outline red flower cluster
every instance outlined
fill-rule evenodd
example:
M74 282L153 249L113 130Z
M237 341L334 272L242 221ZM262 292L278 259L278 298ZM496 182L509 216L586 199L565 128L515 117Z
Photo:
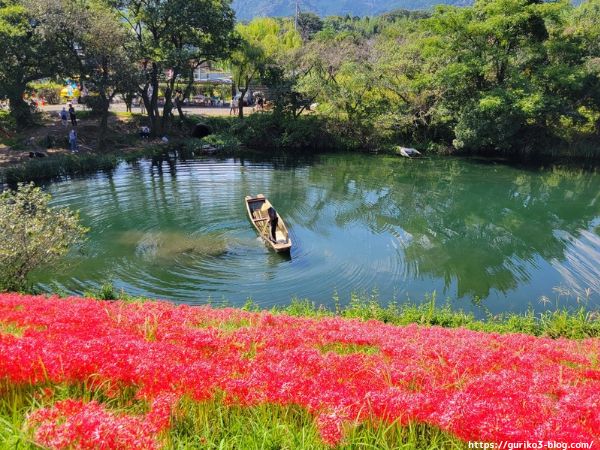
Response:
M156 448L158 434L170 427L170 415L183 395L202 401L222 392L228 402L245 405L265 403L301 405L313 414L324 440L333 445L343 440L343 424L375 419L405 423L412 420L434 425L465 440L490 442L511 441L600 442L600 338L580 341L546 339L517 334L505 335L432 327L395 327L372 321L345 320L337 318L309 319L229 309L181 306L160 302L132 304L71 298L66 299L0 294L0 377L14 384L61 383L94 383L113 396L124 386L137 389L137 396L152 405L147 416L116 415L94 402L66 401L36 412L28 419L40 444L54 448ZM22 335L2 333L2 323L22 328Z
M172 403L169 403L167 409L158 407L158 412L153 408L146 418L126 416L118 416L108 411L101 405L94 401L86 403L76 400L67 400L55 403L54 407L38 410L29 416L29 424L37 428L35 433L36 441L44 446L55 449L72 449L70 448L103 450L120 449L158 449L156 435L168 427Z

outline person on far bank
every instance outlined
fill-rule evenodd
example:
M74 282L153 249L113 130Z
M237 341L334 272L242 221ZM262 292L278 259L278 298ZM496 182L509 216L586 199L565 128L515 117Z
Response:
M238 107L238 101L235 97L233 98L232 99L230 109L230 115L237 115Z
M69 109L69 113L72 125L73 127L77 126L76 112L72 104L70 104Z
M67 127L67 123L68 115L66 108L65 109L64 105L60 113L60 116L62 124L65 127Z
M141 127L140 136L143 139L149 139L150 137L150 128L147 126L145 125Z
M71 129L70 133L69 134L69 139L70 151L73 153L77 152L78 148L77 141L77 135L75 129Z
M276 231L278 223L278 216L276 211L272 206L268 208L268 212L269 220L271 228L271 235L273 242L276 242Z

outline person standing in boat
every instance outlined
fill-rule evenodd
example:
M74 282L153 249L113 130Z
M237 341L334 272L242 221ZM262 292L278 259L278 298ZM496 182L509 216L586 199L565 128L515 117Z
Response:
M278 216L276 211L272 206L268 208L268 212L269 220L271 228L271 235L273 242L276 242L276 231L278 223Z

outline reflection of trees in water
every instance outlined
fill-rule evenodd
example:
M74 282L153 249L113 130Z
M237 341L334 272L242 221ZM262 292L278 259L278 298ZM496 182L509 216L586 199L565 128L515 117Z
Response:
M310 222L316 222L322 208L333 202L336 206L335 220L341 227L353 221L360 221L377 233L386 232L398 237L403 249L407 266L413 269L413 277L422 274L444 279L447 288L456 279L458 296L488 297L491 289L506 292L529 280L531 266L535 267L539 256L547 261L565 261L569 240L560 237L564 233L576 238L592 226L592 221L600 215L600 190L597 176L584 171L554 169L547 171L525 171L503 166L476 165L462 160L417 160L335 158L311 172L311 182L323 186Z
M569 294L578 296L580 298L585 299L589 298L592 294L600 295L600 235L587 231L582 231L578 239L564 233L561 238L570 243L569 247L565 253L563 261L557 260L552 260L552 265L562 276L569 288Z

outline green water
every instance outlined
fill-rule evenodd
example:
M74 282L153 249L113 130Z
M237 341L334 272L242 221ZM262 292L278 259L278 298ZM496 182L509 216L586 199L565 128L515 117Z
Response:
M346 302L352 292L376 292L381 300L422 300L427 293L436 292L439 299L449 298L460 308L480 303L493 312L526 310L529 306L539 310L583 302L594 308L600 305L600 176L594 172L564 169L530 170L458 159L407 160L390 157L332 155L305 164L285 165L281 161L253 162L236 159L145 160L133 165L122 165L112 173L48 185L56 204L80 210L84 224L93 230L81 253L69 256L67 265L36 275L37 286L48 290L61 289L78 294L110 281L128 293L195 304L225 300L238 305L250 298L264 306L288 303L293 296L330 304L335 293ZM264 192L287 222L294 244L290 257L274 254L259 240L246 215L243 197Z

